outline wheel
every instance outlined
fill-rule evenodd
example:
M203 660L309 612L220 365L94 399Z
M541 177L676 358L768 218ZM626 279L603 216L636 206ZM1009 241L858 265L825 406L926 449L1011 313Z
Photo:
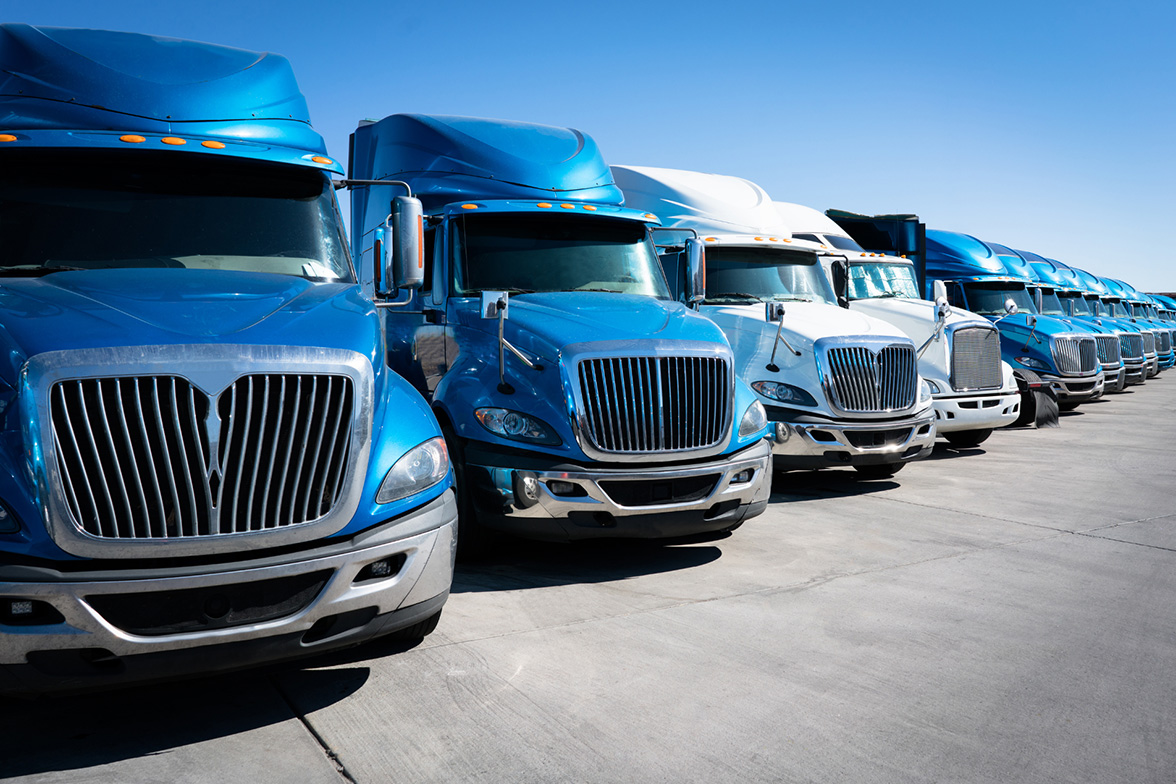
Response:
M435 630L441 617L442 611L438 610L435 614L411 626L398 630L387 635L387 639L395 641L416 641L422 639Z
M485 552L492 537L489 531L478 523L475 509L465 475L464 445L462 441L447 423L443 423L441 428L455 473L455 491L458 509L458 557L467 560L474 558Z
M884 463L880 464L854 465L854 469L861 474L864 478L873 479L882 479L891 477L903 468L907 464L903 463Z
M943 434L947 441L954 446L964 448L975 447L987 440L994 430L990 428L965 431L960 431L944 433Z
M1065 402L1059 401L1058 403L1058 407L1060 411L1072 411L1078 408L1081 403L1070 401Z

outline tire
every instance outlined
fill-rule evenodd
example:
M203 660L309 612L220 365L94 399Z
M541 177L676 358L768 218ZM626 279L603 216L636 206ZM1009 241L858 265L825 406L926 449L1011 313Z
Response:
M456 485L455 492L458 509L458 542L457 553L459 558L465 560L475 559L485 553L492 538L490 531L479 524L465 476L464 443L447 423L443 423L441 428L454 469Z
M435 630L441 617L442 611L438 610L435 614L411 626L398 630L387 635L387 639L394 641L408 642L421 640Z
M990 428L966 431L962 431L943 433L943 435L948 442L954 446L962 448L969 448L977 446L987 440L994 430Z
M854 469L864 478L871 479L883 479L891 477L905 467L906 463L884 463L880 464L854 465Z

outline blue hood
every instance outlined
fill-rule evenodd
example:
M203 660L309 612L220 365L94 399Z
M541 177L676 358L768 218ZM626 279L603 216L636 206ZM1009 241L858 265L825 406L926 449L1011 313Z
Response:
M356 284L317 284L295 276L204 270L115 269L61 272L39 278L9 278L0 283L0 349L4 354L0 376L11 385L26 358L47 351L76 348L221 342L253 344L304 345L345 348L371 355L379 341L372 305L362 297Z

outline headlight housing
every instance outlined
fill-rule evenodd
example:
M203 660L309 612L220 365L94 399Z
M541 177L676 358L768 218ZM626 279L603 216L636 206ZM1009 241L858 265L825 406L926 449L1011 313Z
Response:
M941 392L939 385L935 382L929 379L924 379L929 386L932 394L937 394Z
M739 436L744 437L752 435L766 428L767 424L767 417L765 409L759 401L754 401L747 409L742 418L739 429Z
M782 382L764 380L751 383L752 388L760 394L772 399L787 403L808 406L816 406L817 402L809 393L802 389Z
M920 379L919 392L918 398L919 404L929 403L932 399L932 391L930 383L925 379Z
M384 478L376 497L376 503L384 504L392 502L424 490L442 481L448 475L450 463L444 439L437 437L421 444L409 451L397 461Z
M535 417L519 412L501 408L486 407L477 409L474 413L480 424L489 431L506 439L528 443L554 446L561 444L561 439L550 426Z
M1016 357L1015 360L1020 364L1026 367L1036 370L1050 371L1051 367L1048 363L1031 357Z

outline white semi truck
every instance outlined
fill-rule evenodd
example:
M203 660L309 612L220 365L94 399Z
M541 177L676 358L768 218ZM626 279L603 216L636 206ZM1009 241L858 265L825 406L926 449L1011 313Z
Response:
M758 393L772 423L773 453L777 469L813 469L849 465L870 479L891 476L909 462L930 455L936 435L930 387L918 376L915 343L892 324L870 316L838 307L819 258L828 252L815 243L794 240L781 224L768 194L754 182L734 177L670 169L613 166L613 177L624 193L626 206L656 214L670 231L658 238L667 278L676 296L695 305L723 329L734 351L737 372ZM704 277L692 274L699 256L704 256Z
M988 319L942 302L933 302L922 298L913 263L908 257L866 252L844 229L822 212L802 205L774 202L782 223L793 232L793 238L815 242L831 251L821 258L843 307L881 319L899 328L919 346L918 372L932 387L937 432L956 447L974 447L987 439L994 429L1015 423L1020 413L1020 394L1011 366L1001 360L999 332ZM844 263L845 281L840 287L833 273L835 260Z

